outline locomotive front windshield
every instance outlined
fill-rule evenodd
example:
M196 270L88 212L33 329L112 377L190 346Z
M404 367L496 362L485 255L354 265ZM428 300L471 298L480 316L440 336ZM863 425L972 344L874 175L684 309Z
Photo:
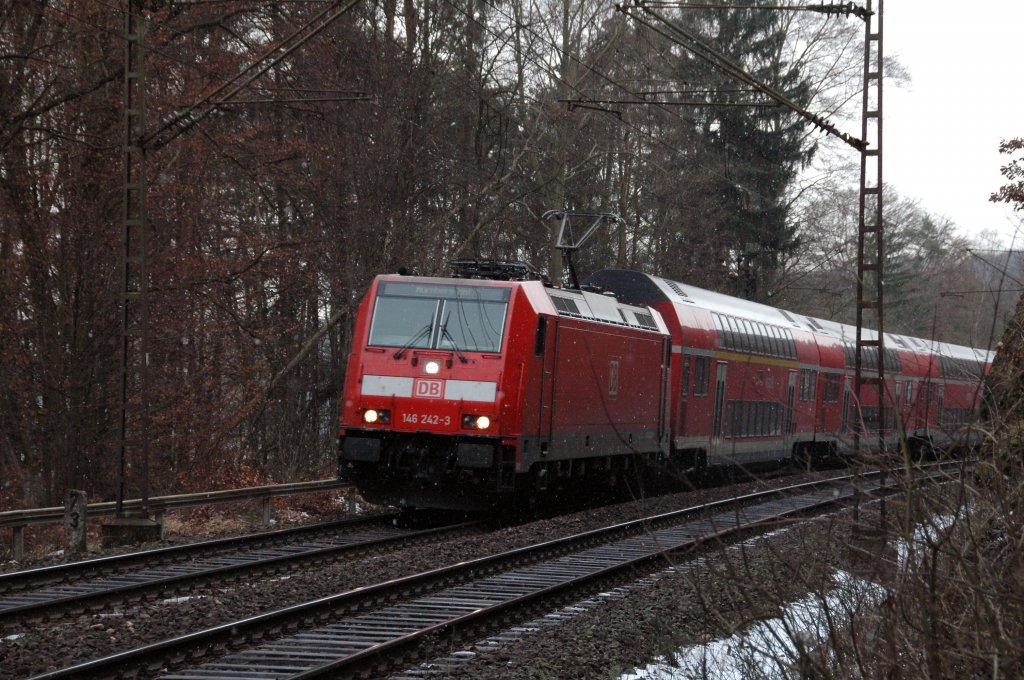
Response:
M370 330L369 345L459 351L500 352L510 292L510 288L386 281L379 286Z

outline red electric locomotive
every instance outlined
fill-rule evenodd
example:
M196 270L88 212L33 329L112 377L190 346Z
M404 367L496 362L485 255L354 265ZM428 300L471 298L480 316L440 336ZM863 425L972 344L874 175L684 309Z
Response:
M859 404L854 393L854 327L792 313L637 272L608 270L593 274L579 290L552 288L537 280L486 280L474 278L377 277L361 304L346 377L339 456L341 474L352 480L369 500L408 507L483 509L561 489L587 490L616 484L634 467L657 461L678 469L850 456L854 432L859 428L863 448L875 446L881 437L893 451L905 440L916 455L963 437L979 412L981 380L992 359L988 351L885 334L886 408L880 410L877 389L863 389ZM865 356L865 370L877 368L878 350Z
M667 402L669 335L659 315L648 308L623 304L608 295L547 287L539 280L493 280L386 275L377 277L360 305L346 377L339 452L342 475L351 479L368 500L408 507L483 509L571 484L614 483L640 456L657 457L668 452Z

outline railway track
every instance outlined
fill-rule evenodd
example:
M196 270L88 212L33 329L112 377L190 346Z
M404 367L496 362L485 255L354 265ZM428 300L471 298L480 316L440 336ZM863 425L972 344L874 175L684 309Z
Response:
M474 526L470 523L415 530L395 528L394 522L399 513L387 513L371 517L345 520L151 550L14 572L0 575L0 630L66 616L98 611L124 603L179 595L211 583L228 582L256 575L269 575L385 549L397 543L430 539Z
M43 675L36 679L113 677L158 674L174 668L174 673L161 676L177 680L250 677L301 678L378 674L429 655L429 641L443 635L446 646L584 595L641 571L665 556L676 557L705 544L736 540L771 524L825 511L865 494L898 493L900 484L889 475L889 484L883 489L877 472L856 476L849 475L757 493L620 524L339 594L193 633ZM943 467L933 466L930 474L945 474Z

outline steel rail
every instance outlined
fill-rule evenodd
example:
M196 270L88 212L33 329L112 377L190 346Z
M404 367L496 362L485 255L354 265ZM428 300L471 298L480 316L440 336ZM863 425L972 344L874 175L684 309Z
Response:
M210 583L236 580L254 575L278 573L372 551L397 543L427 540L446 533L465 530L477 526L479 521L414 531L400 530L383 526L377 535L358 534L310 545L289 547L278 551L261 550L233 555L222 555L191 563L153 569L95 582L84 583L61 590L43 591L0 600L0 630L22 626L27 622L43 621L73 614L101 611L113 605L181 594Z
M349 487L349 483L333 479L272 485L154 497L150 498L148 506L151 512L161 512L200 505L224 503L327 491ZM16 527L30 524L62 522L65 514L63 506L13 510L0 512L0 528ZM93 518L114 514L116 510L116 501L88 503L87 518ZM141 499L126 499L123 505L126 510L139 510L142 505Z
M147 510L159 516L170 510L212 504L252 500L261 500L263 504L263 525L267 526L270 510L270 501L273 497L329 491L349 487L349 483L334 479L301 482L156 497L148 499ZM12 510L0 512L0 529L11 528L12 549L16 560L22 560L25 550L25 530L28 525L64 522L67 518L68 510L61 506ZM118 502L106 502L90 503L86 506L85 517L86 521L118 513ZM125 499L122 503L122 511L131 512L142 511L142 499Z
M881 474L877 471L859 477L848 475L756 493L627 522L323 598L178 637L38 676L36 680L63 678L108 677L154 672L281 636L312 626L322 627L299 635L300 651L261 648L235 657L254 665L253 658L274 659L295 678L316 677L324 673L355 672L357 666L378 662L384 654L413 646L428 636L507 611L512 607L576 587L582 580L565 577L572 558L590 567L590 578L600 578L667 554L673 554L737 532L755 531L766 523L878 492L876 483L868 480ZM176 678L239 676L231 657ZM344 615L365 625L350 635L358 646L343 653L325 648L346 638ZM553 565L540 579L516 569L525 565ZM619 560L592 552L614 542ZM670 535L671 526L695 517L706 517ZM451 615L431 618L429 609L438 603ZM395 635L395 623L417 621L413 628ZM480 587L468 595L455 587L478 583ZM891 477L887 493L899 492L898 479ZM401 600L420 596L401 611ZM853 487L857 481L868 489ZM835 484L847 485L841 491Z
M193 558L198 555L212 556L229 551L243 549L255 549L285 543L299 537L342 530L351 530L363 524L370 526L395 520L401 513L389 512L328 522L323 522L237 536L214 539L121 554L32 568L0 574L0 595L61 583L71 583L88 578L95 578L129 569L135 569L162 564L171 564Z

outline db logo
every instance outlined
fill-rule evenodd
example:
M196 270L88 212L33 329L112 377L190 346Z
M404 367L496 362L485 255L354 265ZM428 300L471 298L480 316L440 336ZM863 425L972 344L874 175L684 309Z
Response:
M414 396L428 398L441 398L443 393L443 380L437 379L416 379L414 382Z

